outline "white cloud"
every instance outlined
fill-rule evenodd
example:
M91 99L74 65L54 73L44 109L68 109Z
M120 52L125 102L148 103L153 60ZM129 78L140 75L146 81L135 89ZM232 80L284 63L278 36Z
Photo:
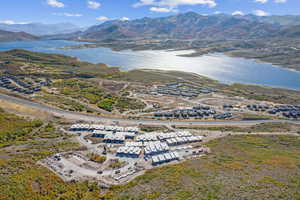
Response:
M170 8L156 7L151 7L149 10L153 12L166 13L173 12L177 12L177 10L175 9Z
M245 14L241 11L235 11L231 14L234 15L243 15Z
M96 20L101 21L114 20L127 21L131 20L127 17L123 17L118 19L114 18L110 18L105 16L99 16L101 17L97 17Z
M0 24L12 25L17 24L30 24L30 22L16 22L12 20L3 20L5 21L0 21Z
M268 2L268 0L256 0L254 1L260 3L264 4Z
M84 16L82 14L74 13L53 13L53 15L59 16L74 17L79 17Z
M109 18L105 16L99 16L101 17L97 17L96 20L101 21L105 21L109 20Z
M50 6L59 8L63 8L65 6L64 3L61 2L57 0L47 0L47 4Z
M94 9L96 9L100 7L101 5L101 3L94 1L88 1L87 3L89 8Z
M131 20L127 17L123 17L118 20L124 21L128 21Z
M1 21L0 23L2 24L13 25L11 24L16 24L14 21L10 20L4 20L6 21Z
M269 16L270 14L262 10L254 10L253 13L254 15L259 16Z
M256 2L264 4L270 1L268 0L253 0ZM285 3L288 1L286 0L272 0L276 3Z
M288 1L286 0L274 0L275 3L286 3Z
M173 8L177 8L178 6L187 5L206 5L210 7L214 7L218 4L214 1L216 0L138 0L140 1L136 3L132 6L134 7L149 6L157 6Z

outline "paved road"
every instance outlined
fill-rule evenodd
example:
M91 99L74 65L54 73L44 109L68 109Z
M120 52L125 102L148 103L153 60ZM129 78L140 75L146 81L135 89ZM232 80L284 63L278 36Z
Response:
M230 125L254 125L262 123L273 122L288 122L296 124L300 124L300 121L284 120L265 120L231 121L177 121L155 120L142 120L126 119L107 117L91 115L66 111L37 103L31 102L31 101L2 94L0 94L0 100L4 100L36 109L50 113L56 116L74 120L80 120L92 122L112 122L116 121L131 124L136 124L159 125L165 125L169 126L174 125L225 125L223 126Z

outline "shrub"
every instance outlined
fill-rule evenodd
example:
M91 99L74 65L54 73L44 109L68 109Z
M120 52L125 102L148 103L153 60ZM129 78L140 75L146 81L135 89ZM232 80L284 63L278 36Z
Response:
M102 156L94 153L90 153L88 156L90 160L94 162L101 163L101 164L105 162L106 160L106 156Z

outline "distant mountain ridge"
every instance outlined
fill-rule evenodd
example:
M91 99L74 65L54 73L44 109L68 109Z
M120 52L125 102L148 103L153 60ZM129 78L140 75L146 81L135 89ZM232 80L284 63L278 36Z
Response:
M25 32L34 35L41 36L45 39L64 39L73 40L94 41L127 40L150 39L166 39L189 40L228 40L267 39L277 37L300 37L299 29L300 23L300 16L296 15L276 16L269 16L261 17L253 15L236 15L234 16L225 14L205 15L201 15L194 12L189 12L165 17L155 18L144 17L144 18L127 21L117 20L113 20L92 26L85 30L69 23L51 24L32 23L30 24L14 24L10 25L4 24L0 24L0 30L4 30L14 32Z
M205 16L192 12L185 13L167 17L155 18L145 18L128 21L115 20L106 22L102 24L93 26L84 31L72 36L72 39L95 41L99 40L122 39L185 39L221 40L250 39L277 37L281 35L286 28L283 24L291 24L291 20L288 22L284 22L285 16L281 18L278 16L272 16L264 18L252 15L242 16L235 16L222 14ZM297 19L296 15L293 19Z
M12 32L8 31L0 30L0 42L4 42L17 41L32 40L36 40L40 39L39 37L23 32Z
M3 30L15 32L25 32L31 34L40 36L44 35L63 34L70 33L82 30L81 28L73 24L69 23L48 24L39 23L19 24L6 24L0 23L0 29Z
M244 15L246 16L241 16L241 17L249 20L253 20L258 21L263 23L267 23L280 25L283 26L296 26L300 25L300 15L291 15L275 16L277 15L269 16L262 16L248 15Z

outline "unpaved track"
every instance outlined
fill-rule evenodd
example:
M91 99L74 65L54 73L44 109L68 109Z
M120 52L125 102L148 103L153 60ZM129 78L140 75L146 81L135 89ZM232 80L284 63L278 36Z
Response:
M300 121L286 120L265 120L231 121L177 121L155 120L144 120L126 119L110 117L97 116L93 115L72 112L63 110L45 105L44 105L27 100L10 96L4 94L0 94L0 99L18 104L40 110L41 111L45 111L58 117L66 118L67 119L79 121L79 120L93 122L113 122L117 121L129 124L136 124L159 125L164 125L168 126L175 125L201 125L206 126L210 125L223 126L246 125L250 126L269 122L287 122L295 124L300 124Z

